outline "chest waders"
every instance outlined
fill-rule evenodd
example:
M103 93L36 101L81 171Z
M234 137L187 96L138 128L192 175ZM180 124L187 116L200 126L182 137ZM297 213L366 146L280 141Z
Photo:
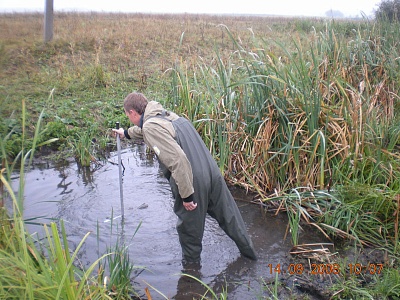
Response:
M248 234L243 220L239 210L227 186L218 166L198 133L191 123L186 119L181 117L175 120L171 121L176 133L176 140L186 155L192 167L194 188L193 201L197 204L197 208L191 211L187 211L183 205L183 201L179 194L177 186L173 178L166 169L163 165L164 173L169 180L171 187L172 193L175 199L174 212L178 216L177 229L179 239L182 249L184 261L191 262L200 261L200 257L202 249L202 242L205 224L205 219L207 213L217 221L219 225L224 231L236 244L241 254L251 259L257 259L252 242ZM163 116L158 116L164 119L168 119Z

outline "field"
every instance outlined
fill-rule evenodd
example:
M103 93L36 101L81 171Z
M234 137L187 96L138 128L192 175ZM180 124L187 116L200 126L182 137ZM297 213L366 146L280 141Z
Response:
M301 222L311 223L327 236L355 241L357 245L381 247L388 253L387 270L397 270L399 249L400 164L399 157L400 120L398 116L400 80L399 24L377 23L372 20L333 20L235 16L62 13L54 17L54 39L48 43L43 43L43 17L39 14L0 14L0 101L2 162L5 167L18 157L21 149L37 148L41 154L50 153L55 160L68 156L74 157L79 164L88 166L105 157L113 142L109 131L118 120L125 129L129 124L122 108L122 100L132 91L142 92L151 100L158 100L167 107L191 119L217 161L228 182L256 192L260 204L289 214L293 245L298 245L297 234ZM390 296L400 294L398 284ZM349 295L357 290L344 288Z

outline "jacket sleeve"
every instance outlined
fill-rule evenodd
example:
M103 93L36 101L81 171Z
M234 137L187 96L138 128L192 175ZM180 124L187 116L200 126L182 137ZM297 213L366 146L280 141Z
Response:
M137 140L143 140L143 136L142 129L136 125L129 128L128 129L125 134L126 137L126 133L127 133L129 137L126 138Z
M146 143L156 154L161 163L169 170L177 185L181 198L187 198L194 193L193 182L193 175L191 165L185 153L173 137L174 131L172 126L170 123L171 128L169 130L160 124L151 122L146 122L143 128L143 135Z

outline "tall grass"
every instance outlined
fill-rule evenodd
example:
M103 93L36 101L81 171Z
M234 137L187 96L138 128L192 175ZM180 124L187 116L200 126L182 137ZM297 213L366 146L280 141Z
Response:
M94 138L90 129L85 128L75 134L75 136L68 136L68 143L73 154L73 155L78 163L79 164L84 167L89 167L92 163L96 163L97 161L94 155L94 150L95 146L93 142Z
M0 29L0 63L5 72L1 73L1 131L12 123L12 111L20 112L19 99L26 98L30 118L39 116L49 85L53 90L50 108L53 112L42 117L48 121L57 121L65 131L64 136L75 136L68 140L78 157L89 158L94 135L79 130L92 125L104 132L124 115L119 103L129 91L138 90L191 119L218 162L220 169L231 182L257 191L263 201L289 213L293 244L297 243L302 220L308 222L322 231L358 241L363 244L377 244L396 254L399 250L399 119L397 115L399 95L399 26L367 20L357 21L296 20L272 18L171 15L164 16L112 14L90 14L57 14L55 24L58 29L54 42L44 45L39 42L42 17L38 15L2 15ZM27 153L16 153L14 162L5 164L7 143L15 142L7 131L2 137L3 177L5 181ZM24 139L24 148L29 149L33 145ZM173 74L171 79L164 74ZM127 120L123 127L130 126Z
M10 164L8 160L7 152L4 145L10 135L5 136L0 142L3 165L0 175L0 179L5 189L2 199L7 196L12 202L12 218L8 217L8 213L1 207L0 258L0 298L5 299L101 299L114 299L116 294L119 299L125 299L130 296L133 290L130 280L130 269L118 270L113 268L111 275L115 277L126 275L124 287L118 286L119 290L113 290L113 297L109 296L111 290L106 286L93 274L96 267L103 259L114 254L113 252L107 253L91 264L86 270L82 270L74 265L79 251L90 233L87 233L73 252L69 248L65 230L62 220L60 224L61 230L58 229L55 222L44 226L46 242L35 240L26 230L23 216L24 206L24 184L25 170L30 168L36 147L50 143L55 140L49 140L41 144L37 143L43 133L41 129L42 113L37 123L31 149L27 150L24 149L26 112L24 102L22 102L22 149L14 161ZM18 190L16 194L10 183L11 176L16 165L20 165ZM123 257L118 261L126 266L130 266L129 257Z
M398 192L400 165L398 159L398 120L394 112L399 91L398 79L399 55L396 40L385 38L388 33L400 35L395 25L392 29L373 23L354 24L351 30L333 22L326 22L324 29L314 33L306 44L301 37L294 37L291 44L268 40L254 39L253 44L245 45L228 31L236 49L226 56L216 55L216 59L207 63L203 61L190 69L195 80L177 83L191 85L191 90L198 91L185 100L192 103L182 108L196 106L199 115L196 122L200 132L219 162L221 171L233 182L257 190L265 201L278 200L267 196L272 192L283 195L299 187L305 187L306 191L322 190L332 194L346 195L339 187L358 183L357 188L363 189L362 185L369 185L372 190L387 191L390 195L386 201L388 213L371 215L376 206L368 207L368 196L362 193L354 207L363 211L363 216L347 216L360 223L351 230L338 226L351 236L378 244L383 241L392 247L398 244L398 228L395 217L398 208L394 198ZM298 226L300 207L293 201L293 219L292 230ZM383 224L388 232L371 235L368 227L376 228ZM335 213L347 215L347 204ZM184 63L177 69L184 68L187 75L189 68ZM299 193L298 197L307 200L308 194ZM275 52L270 51L271 45L278 48ZM331 221L338 220L338 216L333 216ZM180 85L176 90L188 88ZM335 227L334 222L327 225Z
M104 260L100 262L99 271L99 278L109 292L109 294L114 299L123 299L140 298L132 283L133 272L138 269L143 270L143 267L138 267L134 266L129 255L129 244L125 239L124 224L124 220L122 220L120 229L122 233L118 234L118 225L117 228L117 239L114 244L107 247L106 253L108 253ZM113 236L114 220L112 212L111 219L110 235ZM140 222L136 229L132 235L133 238L141 226Z

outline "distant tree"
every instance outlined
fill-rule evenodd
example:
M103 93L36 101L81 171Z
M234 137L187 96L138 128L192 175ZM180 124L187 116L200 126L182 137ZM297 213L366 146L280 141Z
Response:
M335 10L329 10L324 14L328 17L333 18L343 18L344 16L344 15L341 11Z
M378 20L387 20L391 22L398 21L400 21L400 0L383 0L378 6L378 8L375 12L375 18Z

